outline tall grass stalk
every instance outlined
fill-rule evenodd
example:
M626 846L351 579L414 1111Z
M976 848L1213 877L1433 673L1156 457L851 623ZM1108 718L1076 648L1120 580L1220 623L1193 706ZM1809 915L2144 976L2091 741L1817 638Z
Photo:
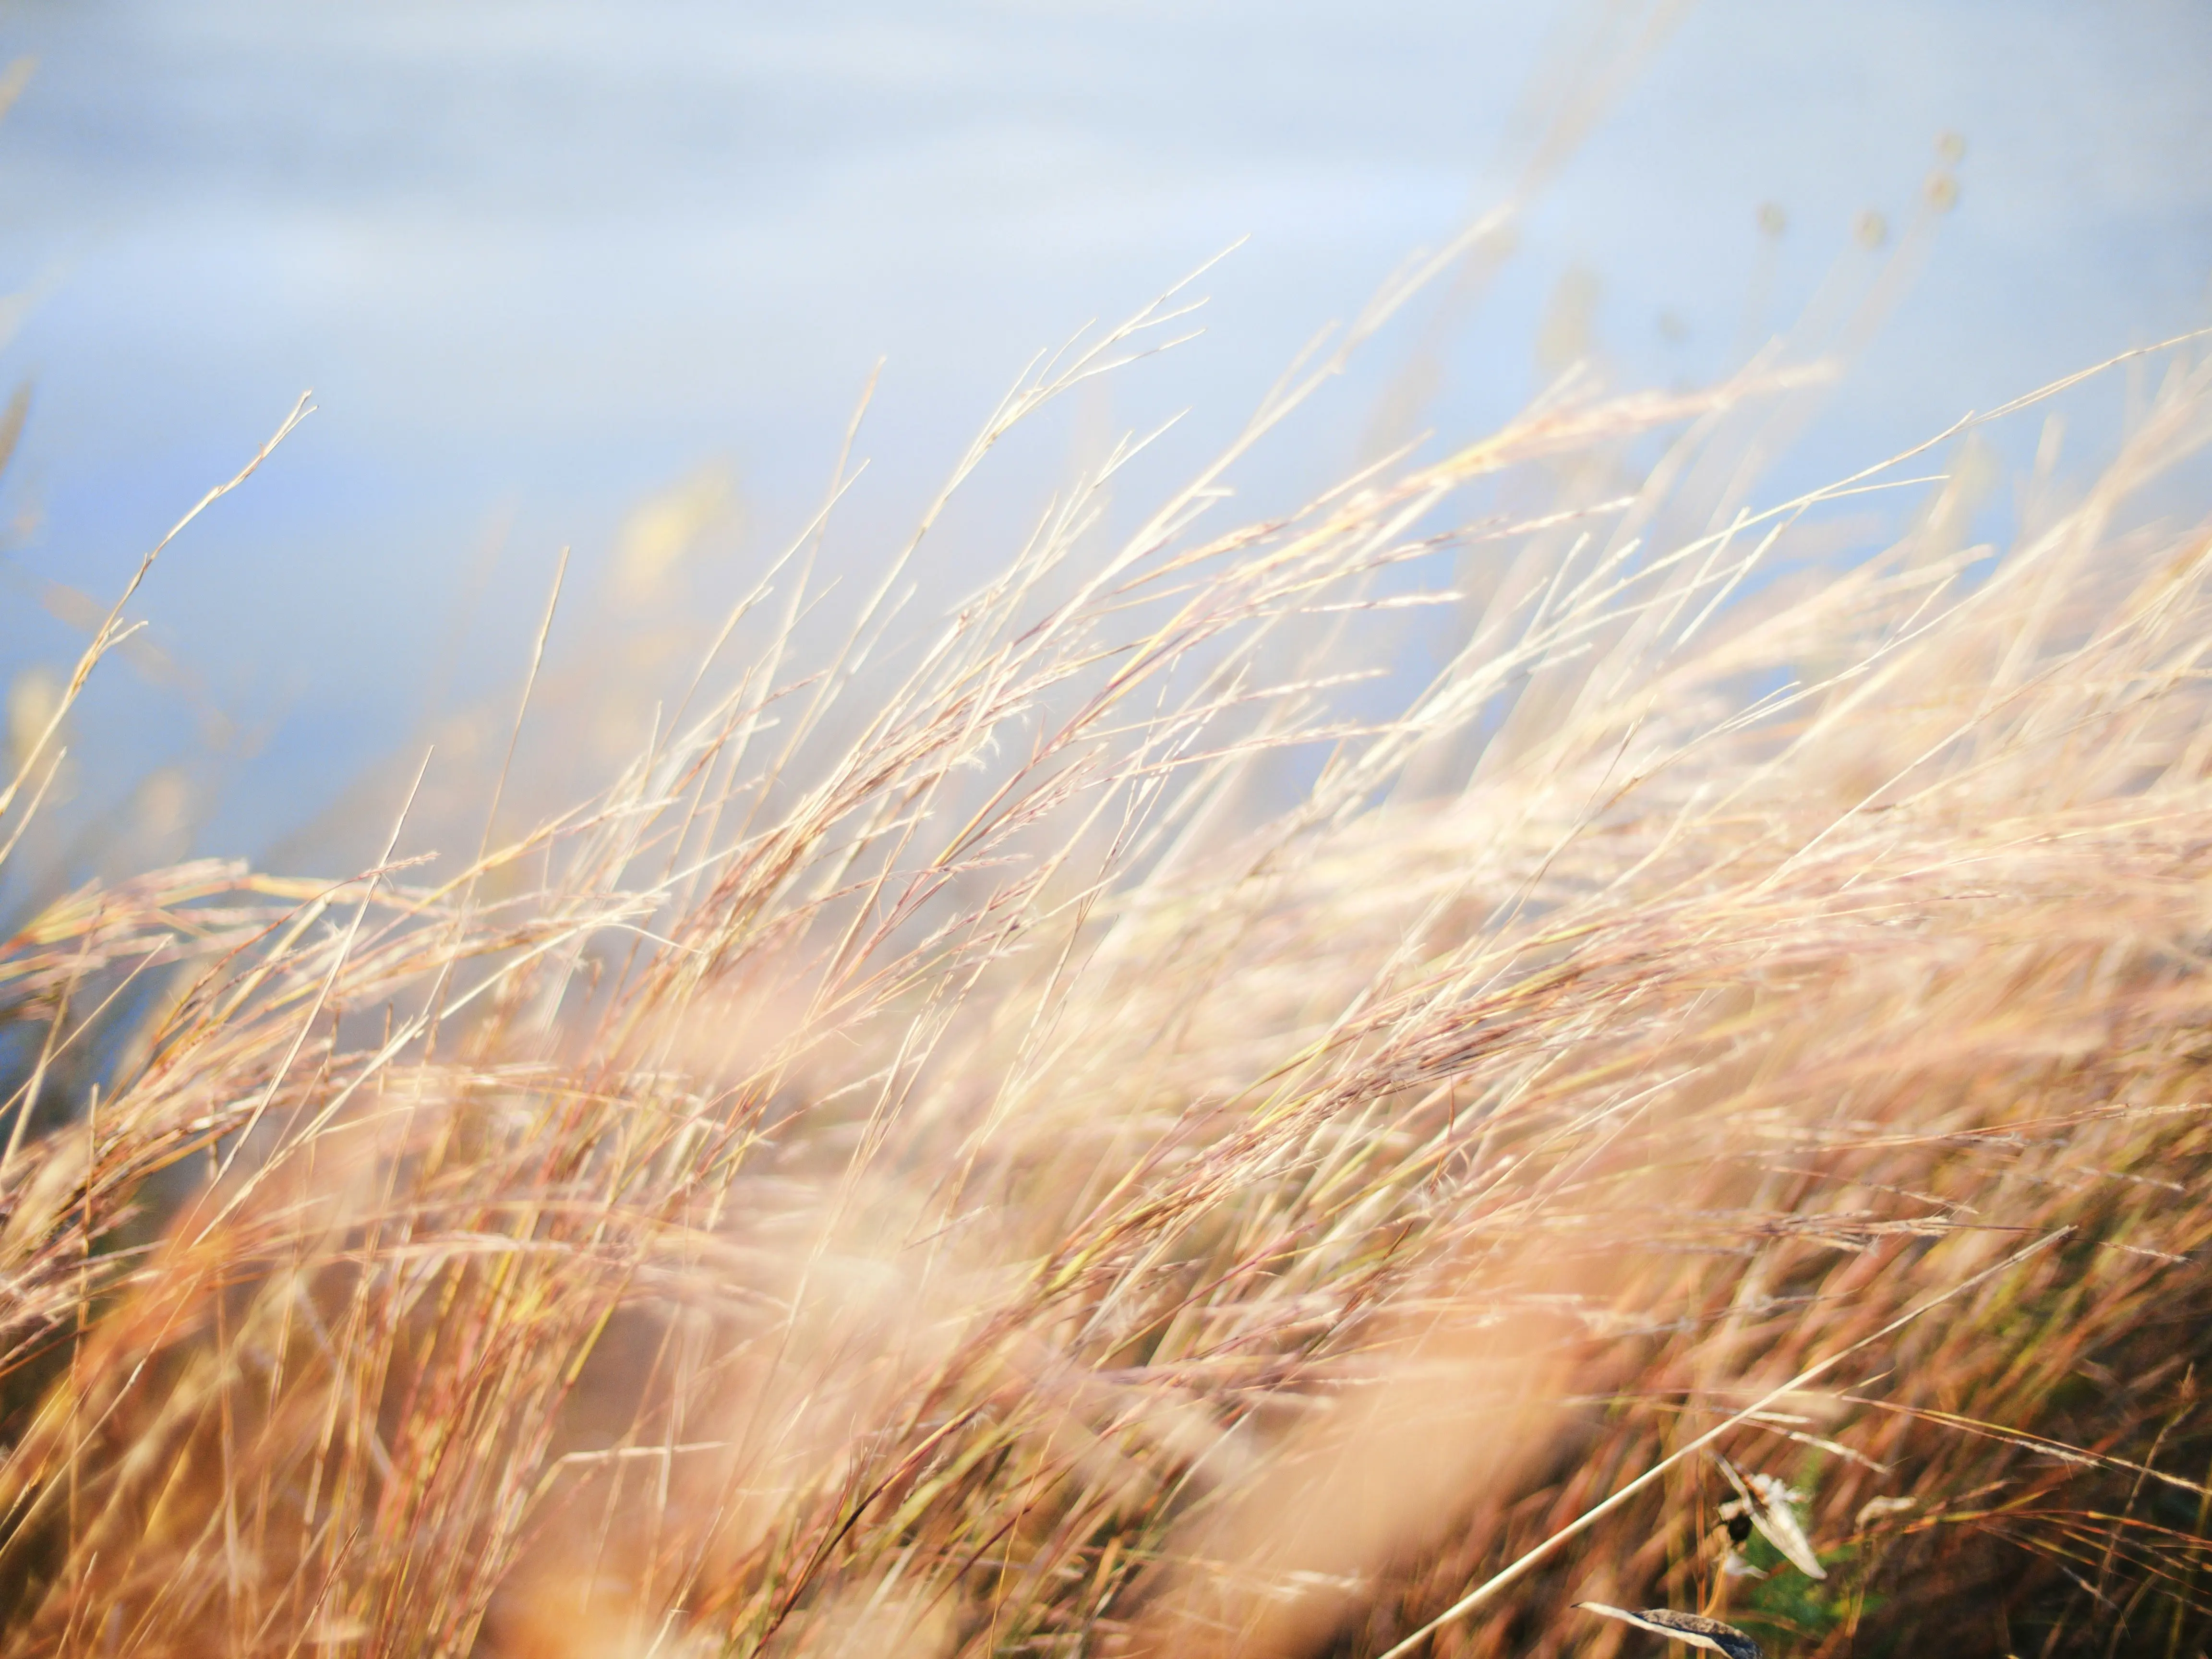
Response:
M2212 1437L2195 1373L2212 1340L2210 1089L2212 520L2163 516L2212 430L2212 362L2191 341L2140 354L2164 379L2109 465L2079 494L2032 479L2010 548L1964 545L1972 501L1950 463L1974 422L1829 488L1761 507L1747 480L1824 369L1771 358L1708 391L1609 398L1572 375L1502 430L1430 461L1400 453L1280 518L1221 528L1224 470L1338 367L1324 356L1271 397L1222 460L1108 545L1106 506L1133 441L1056 501L1012 556L925 638L902 619L897 562L827 659L806 657L813 525L735 610L686 696L603 795L454 864L422 862L403 810L376 869L308 883L205 861L73 893L29 919L0 955L17 1065L4 1166L0 1566L9 1653L58 1655L1607 1654L1650 1638L1569 1604L1692 1607L1795 1653L1877 1652L1936 1629L1960 1653L2197 1650ZM1012 424L1163 337L1174 301L1032 368L961 464L957 488ZM1722 1510L1794 1481L1823 1578L1729 1541ZM1917 502L1904 534L1836 564L1799 552L1838 504L1881 490ZM54 760L42 743L9 792L18 832Z

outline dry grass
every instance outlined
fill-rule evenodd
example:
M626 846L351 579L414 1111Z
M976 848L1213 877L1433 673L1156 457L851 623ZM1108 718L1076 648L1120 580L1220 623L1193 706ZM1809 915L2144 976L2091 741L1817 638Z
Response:
M2194 1373L2212 1338L2210 1087L2212 527L2150 514L2212 432L2212 362L2184 345L2109 469L2074 498L2040 474L2009 551L1962 547L1966 484L1944 474L1961 434L1813 496L1756 509L1747 483L1813 376L1767 361L1711 392L1606 400L1571 378L1509 428L1431 465L1392 459L1284 519L1216 532L1217 467L1109 548L1097 524L1120 453L930 637L901 622L893 567L828 660L803 659L813 532L762 578L681 707L602 798L477 857L300 885L203 863L70 895L0 954L18 1085L1 1177L8 1365L0 1486L9 1654L772 1655L1618 1653L1651 1639L1570 1603L1692 1610L1792 1653L1881 1652L1934 1630L1962 1654L2192 1651L2206 1638L2212 1429ZM1827 568L1791 554L1835 501L1881 486L1924 503L1894 544ZM1038 368L994 416L954 484L1017 420L1157 335L1163 310ZM50 742L27 753L4 821L20 825L55 763ZM1328 359L1273 398L1223 467L1334 369ZM1346 679L1418 646L1443 664L1430 678Z

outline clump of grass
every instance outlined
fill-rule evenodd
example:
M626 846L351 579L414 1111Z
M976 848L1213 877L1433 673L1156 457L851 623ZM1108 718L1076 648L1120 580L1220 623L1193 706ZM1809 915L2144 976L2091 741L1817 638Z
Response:
M825 662L799 659L813 527L733 611L687 695L602 797L455 863L412 862L404 807L374 870L307 885L201 864L72 895L0 951L21 1061L1 1186L9 1363L0 1504L8 1652L52 1654L1380 1654L1614 1651L1638 1622L1796 1653L1880 1652L1935 1627L1963 1655L2199 1643L2212 1431L2195 1376L2212 1315L2207 1066L2212 528L2144 512L2212 434L2212 365L2184 343L2142 420L2079 500L2045 490L2009 551L1969 547L1942 444L1765 508L1744 482L1818 367L1771 362L1705 392L1612 398L1571 377L1504 429L1431 462L1399 455L1276 520L1213 529L1225 468L1335 368L1285 383L1226 454L1106 551L1097 542L1119 450L931 637L904 633L889 578ZM1835 568L1793 561L1794 539L1841 500L1895 487L1926 498L1905 534ZM1172 320L1167 303L1036 368L993 416L954 485L1008 428ZM1413 641L1443 664L1430 678L1360 681ZM1572 1603L1698 1610L1590 1626ZM47 760L31 753L8 799L19 823Z

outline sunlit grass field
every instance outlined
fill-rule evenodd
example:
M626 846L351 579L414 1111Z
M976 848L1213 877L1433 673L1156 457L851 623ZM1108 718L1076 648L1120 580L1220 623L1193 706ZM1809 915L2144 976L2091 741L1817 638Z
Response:
M848 442L813 524L772 556L596 793L545 811L514 758L581 728L575 688L548 702L534 656L471 769L473 817L427 805L419 755L372 829L383 856L362 871L188 862L40 899L0 948L7 1107L0 1163L0 1649L48 1656L1402 1656L1650 1653L1692 1614L1777 1655L2197 1653L2212 1633L2212 1424L2195 1372L2212 1354L2212 354L2194 337L2084 371L2139 386L2124 437L2086 477L2068 462L2048 386L1803 495L1762 492L1834 363L1779 343L1717 385L1620 394L1573 365L1506 426L1387 449L1280 516L1238 523L1234 469L1419 290L1497 228L1479 224L1294 368L1219 459L1133 514L1123 487L1140 434L1076 477L951 605L915 597L914 561L1007 433L1186 327L1178 295L1031 364L904 545L880 549L860 588L819 568L858 452ZM129 638L134 582L69 676L14 706L0 858L37 835L82 687ZM1987 431L2041 431L2032 471L1999 482ZM2008 545L1969 542L1992 488L2010 490ZM507 599L564 619L562 588Z

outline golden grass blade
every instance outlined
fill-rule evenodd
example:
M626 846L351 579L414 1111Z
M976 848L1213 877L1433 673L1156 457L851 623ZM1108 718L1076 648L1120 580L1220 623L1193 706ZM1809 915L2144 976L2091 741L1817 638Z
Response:
M1658 1608L1632 1612L1595 1602L1576 1602L1575 1607L1695 1648L1720 1653L1727 1659L1763 1659L1761 1648L1749 1635L1730 1625L1701 1615Z

